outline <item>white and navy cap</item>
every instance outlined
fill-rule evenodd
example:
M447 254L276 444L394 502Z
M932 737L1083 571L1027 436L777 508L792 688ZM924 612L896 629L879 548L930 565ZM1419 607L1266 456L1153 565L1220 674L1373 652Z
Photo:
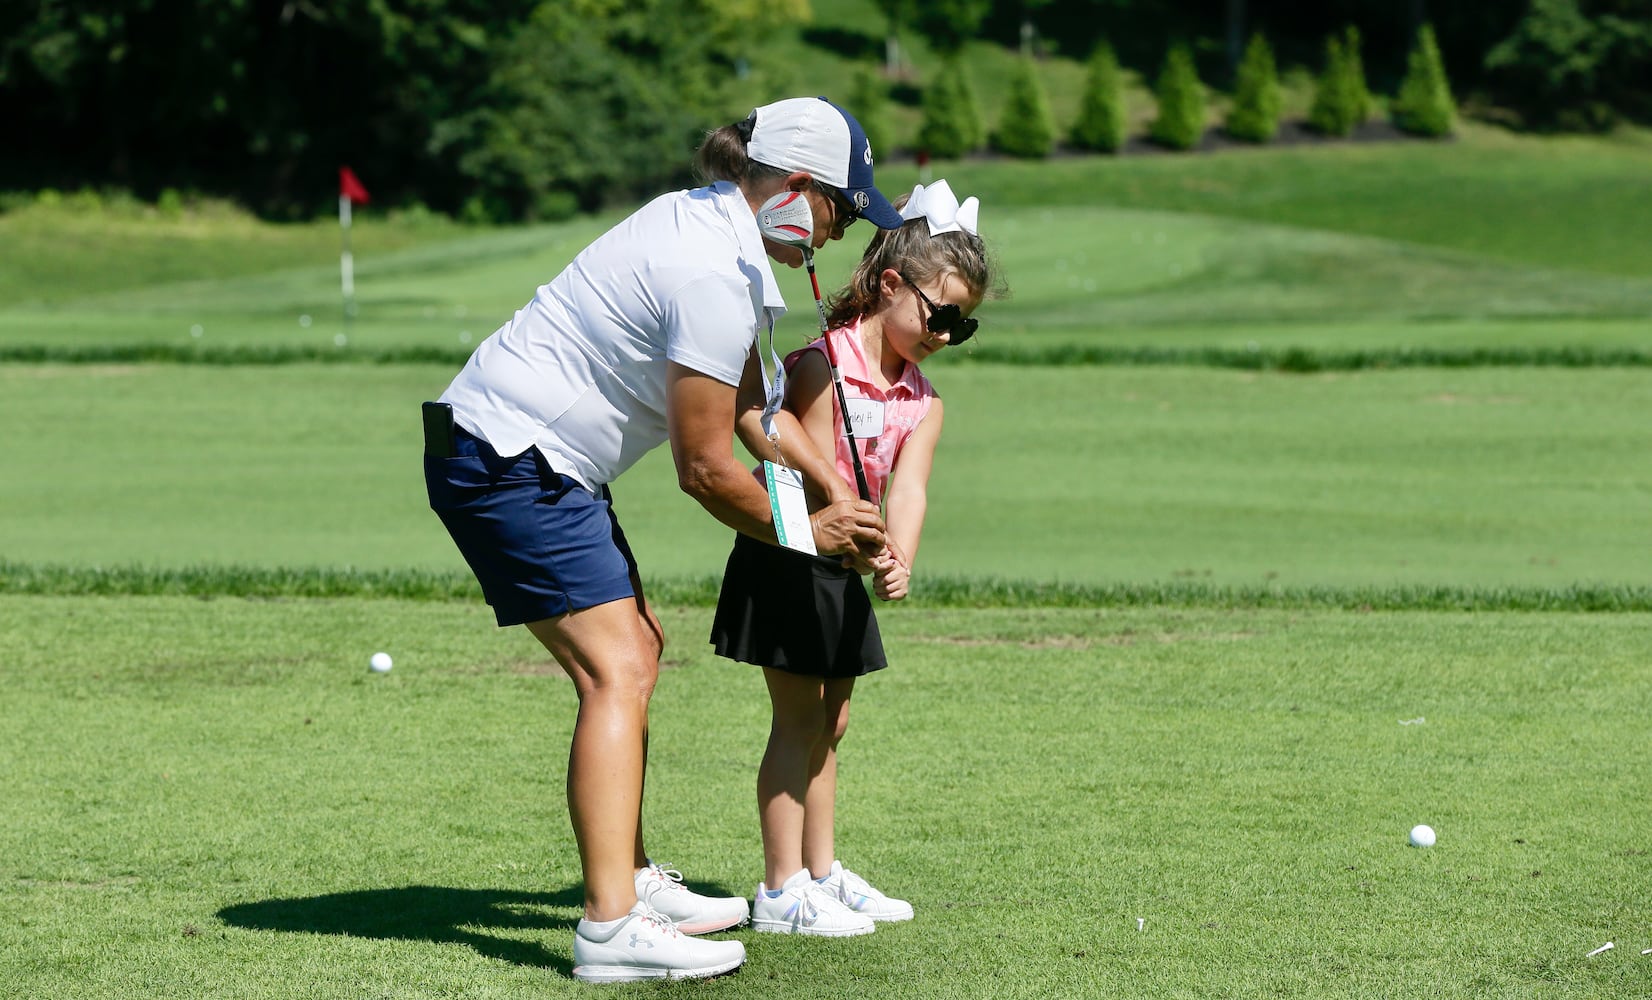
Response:
M753 123L747 151L753 161L784 170L809 172L816 180L839 189L847 201L856 206L856 214L883 229L898 229L904 220L873 184L873 151L860 123L848 112L822 97L789 99L758 107L752 114Z

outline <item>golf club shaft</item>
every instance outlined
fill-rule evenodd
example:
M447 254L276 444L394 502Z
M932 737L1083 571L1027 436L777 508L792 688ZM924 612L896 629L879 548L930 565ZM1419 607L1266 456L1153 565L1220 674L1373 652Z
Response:
M870 501L870 491L861 460L856 446L841 375L829 336L827 319L816 275L813 254L805 249L804 256L806 268L810 279L834 387L847 441L859 495L862 500Z

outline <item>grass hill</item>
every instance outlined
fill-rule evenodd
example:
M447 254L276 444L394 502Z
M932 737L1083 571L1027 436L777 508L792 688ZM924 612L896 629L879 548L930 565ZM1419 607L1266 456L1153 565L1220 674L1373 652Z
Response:
M1505 324L1456 331L1484 343L1623 343L1652 300L1652 200L1642 196L1652 143L1636 133L1612 138L1532 138L1478 127L1450 144L1415 142L1259 149L1178 156L1070 157L1040 164L981 158L934 166L961 191L983 197L983 229L999 256L1012 296L991 306L985 344L1128 343L1352 342L1336 331L1359 326L1358 343L1437 343L1441 334L1416 324ZM0 344L136 343L330 345L340 332L336 224L269 225L211 204L168 217L130 206L89 206L35 204L0 215L0 232L17 264L0 276ZM615 216L537 227L469 229L428 217L363 212L353 233L361 313L349 332L351 345L461 348L488 333ZM847 274L859 235L821 253L822 278L829 285ZM915 165L895 163L880 173L882 186L896 192L918 179ZM811 311L801 309L787 329L805 336ZM1506 324L1540 319L1560 327L1511 329Z

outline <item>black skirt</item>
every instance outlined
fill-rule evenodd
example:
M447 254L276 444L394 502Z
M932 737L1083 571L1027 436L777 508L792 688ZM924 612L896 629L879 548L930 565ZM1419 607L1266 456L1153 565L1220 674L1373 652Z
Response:
M878 626L862 577L840 566L838 556L816 557L737 535L727 564L710 638L719 656L802 675L835 678L860 676L887 666Z

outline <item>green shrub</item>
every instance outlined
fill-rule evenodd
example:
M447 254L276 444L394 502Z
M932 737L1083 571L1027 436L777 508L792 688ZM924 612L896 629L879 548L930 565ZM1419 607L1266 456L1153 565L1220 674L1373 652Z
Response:
M184 213L184 201L180 192L175 188L168 187L162 190L157 198L156 205L157 211L162 217L174 220L182 217Z
M481 193L476 193L469 196L462 204L457 217L462 224L472 226L488 226L507 223L513 219L513 209L500 199Z
M431 209L423 202L414 200L390 210L386 216L389 220L399 225L412 229L440 226L448 220L446 216Z
M893 131L889 109L890 102L888 86L877 70L865 66L855 73L847 107L860 123L868 138L875 157L885 156L894 149Z
M1407 70L1391 109L1392 120L1399 129L1416 134L1435 137L1446 136L1454 131L1455 109L1443 63L1431 26L1425 23L1418 32L1416 43L1409 56Z
M1334 36L1327 39L1325 69L1319 80L1313 104L1310 110L1309 123L1314 129L1328 135L1348 136L1368 117L1371 100L1364 78L1358 30L1350 26L1340 40Z
M554 188L534 193L529 218L534 221L553 222L564 221L578 215L581 203L575 194L566 190Z
M1128 125L1122 77L1115 52L1106 41L1098 45L1089 62L1087 78L1081 101L1080 113L1070 135L1072 144L1077 148L1116 153L1124 145Z
M106 187L97 193L100 203L100 209L106 216L124 218L141 218L150 214L151 206L140 199L129 187Z
M1238 71L1233 108L1227 117L1226 130L1235 137L1257 143L1269 142L1276 134L1282 106L1282 98L1274 57L1270 46L1262 34L1256 33L1250 41Z
M919 147L935 158L958 158L981 147L984 140L984 128L976 99L961 61L954 58L946 61L935 79L925 90L922 103L922 119L918 140Z
M1019 158L1038 159L1047 157L1054 147L1055 129L1047 95L1030 56L1022 56L1014 73L1002 108L998 131L994 137L994 145L1000 151Z
M1170 48L1156 90L1158 115L1151 127L1150 134L1154 140L1173 149L1188 150L1196 146L1202 137L1205 124L1205 93L1196 71L1190 50L1185 44L1177 43Z
M104 207L104 199L97 190L88 187L80 189L69 194L64 200L64 205L69 209L77 213L92 215L100 213Z

